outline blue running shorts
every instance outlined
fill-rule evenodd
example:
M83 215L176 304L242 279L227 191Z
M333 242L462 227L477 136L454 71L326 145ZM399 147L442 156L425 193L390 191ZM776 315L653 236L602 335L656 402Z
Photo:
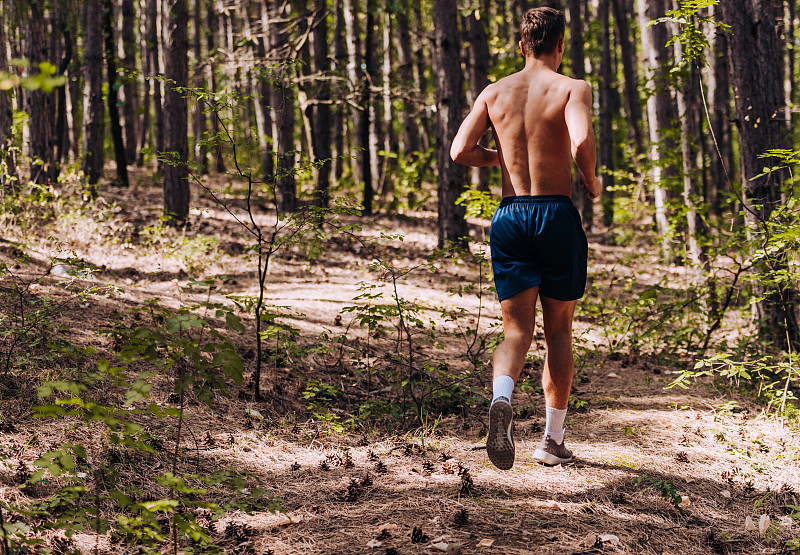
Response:
M493 215L490 234L490 244L495 284L498 296L501 301L534 286L539 286L541 295L560 301L576 300L583 296L586 282L587 270L588 245L579 214L568 197L559 195L505 197Z

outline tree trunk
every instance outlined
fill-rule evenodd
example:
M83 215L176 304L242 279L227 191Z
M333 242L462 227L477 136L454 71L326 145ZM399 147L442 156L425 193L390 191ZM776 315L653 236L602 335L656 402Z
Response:
M16 167L13 150L11 150L12 142L12 132L13 114L12 101L10 91L0 90L0 190L7 191L17 187L16 179ZM6 23L5 19L9 4L11 0L0 0L0 72L8 72L8 54L6 48L6 38L5 33Z
M171 0L171 8L169 12L168 43L165 77L168 83L165 88L164 109L165 116L164 129L164 154L169 160L163 166L164 180L164 208L166 217L174 225L182 225L188 217L190 196L187 167L188 157L188 105L183 93L175 88L188 86L188 16L187 0Z
M55 131L54 135L55 155L51 177L53 182L57 181L61 164L70 149L70 136L68 122L67 89L67 82L55 89ZM53 8L53 42L57 43L63 35L64 49L55 74L65 76L72 59L73 51L72 33L67 24L67 17L63 1L55 1Z
M780 59L780 49L776 32L776 17L770 0L727 0L721 3L724 22L732 27L729 42L729 56L738 134L742 179L745 184L746 217L750 235L758 250L764 249L770 234L769 226L765 225L772 213L781 203L782 172L774 172L758 177L763 171L763 167L775 165L774 161L758 159L758 155L769 149L787 148L786 126L776 117L783 112L784 95L779 65L764 61ZM776 272L787 271L787 252L771 253L759 270L763 273L762 281L756 283L756 295L764 299L755 304L757 321L762 339L772 342L776 347L787 348L789 343L796 345L800 337L796 316L796 293L786 286L763 284L773 280Z
M121 35L124 54L121 60L125 73L123 83L124 104L122 106L122 112L124 123L124 138L126 159L130 164L135 160L137 151L137 136L138 82L133 73L136 69L136 44L135 27L136 15L134 5L134 0L122 0L121 8L122 22L122 30Z
M648 82L646 87L655 92L647 99L647 108L650 144L649 149L649 158L653 166L653 181L656 225L658 233L662 240L662 256L667 259L671 251L669 232L670 226L668 212L668 190L664 179L670 171L662 157L662 149L668 151L675 147L669 136L662 135L662 131L673 127L675 108L664 78L668 75L669 54L666 47L669 37L669 32L666 24L648 25L650 21L664 15L665 11L664 0L639 0L639 25L641 33L643 54Z
M604 172L602 179L604 188L604 193L602 199L602 212L604 225L609 226L613 223L613 212L614 194L613 190L614 178L612 172L615 168L613 156L613 123L614 105L612 87L612 81L616 81L612 74L610 33L609 24L609 0L598 0L598 19L602 30L601 41L601 57L599 87L600 124L598 161Z
M470 84L471 101L474 102L477 97L489 84L488 75L489 52L486 25L488 19L486 10L477 9L467 17L469 28L468 38L469 42ZM489 191L489 166L471 169L471 185L483 191ZM481 139L480 144L485 147L489 145L487 133Z
M467 179L465 166L453 162L449 155L449 146L460 126L464 104L462 88L463 84L459 56L460 49L457 22L457 8L455 0L433 0L433 18L435 22L434 72L436 87L436 133L438 161L438 240L440 248L450 241L462 242L468 235L464 207L454 203L462 193Z
M46 183L51 176L53 159L53 95L39 89L28 92L26 99L29 118L29 153L31 158L30 171L30 180L35 183ZM45 22L42 4L38 2L29 3L30 10L29 18L26 24L26 56L29 62L28 74L33 75L39 73L39 63L49 61L48 43L45 34Z
M729 81L728 54L727 49L728 31L715 26L712 35L712 57L708 74L708 100L710 108L710 118L714 144L710 153L710 168L711 178L708 190L707 201L713 214L718 217L722 216L722 203L723 193L728 192L730 188L728 179L735 180L736 170L732 146Z
M201 38L206 29L203 25L204 0L195 0L193 8L193 55L194 59L193 78L194 86L198 89L204 89L206 82ZM206 114L207 104L199 99L195 99L195 106L193 122L194 154L195 160L198 164L202 175L208 174L208 149L206 144L207 118Z
M784 115L787 131L791 140L793 128L793 112L792 107L794 106L795 76L794 66L795 58L794 54L795 44L795 0L786 0L783 17L784 39L785 48L784 49L784 96L785 100Z
M114 29L114 0L104 0L104 14L103 19L107 75L108 91L107 95L111 133L114 149L117 173L117 185L124 187L128 187L127 162L118 109L118 89Z
M422 13L421 0L410 0L412 4L412 10L414 14L415 37L414 46L414 56L416 61L415 88L417 101L426 107L425 114L418 118L419 134L421 141L420 148L426 151L432 147L430 138L433 134L431 127L432 117L428 108L427 92L429 88L429 84L426 69L431 67L431 59L428 54L432 49L433 45L429 37L429 30L425 26L426 19Z
M85 71L84 105L83 114L83 143L82 148L83 156L81 167L86 180L87 192L92 196L96 195L96 185L102 174L104 161L103 152L104 128L103 80L102 76L103 62L102 50L103 40L103 6L101 0L87 0L85 7L86 21L83 47Z
M393 123L395 115L392 104L392 76L394 64L392 45L392 37L394 29L391 13L387 10L383 15L383 27L382 31L383 45L383 61L381 74L382 80L383 118L382 123L384 131L382 148L385 154L382 158L383 162L380 175L381 192L385 203L390 201L394 206L394 169L396 165L396 158L392 158L390 154L398 154L398 142Z
M576 79L585 79L584 35L584 28L582 16L582 0L568 0L569 28L570 68L571 76ZM573 172L572 191L572 201L581 214L584 227L590 229L594 226L592 204L592 200L588 198L580 184L580 173L577 169Z
M703 242L703 224L698 212L698 205L702 207L703 201L702 196L697 186L699 172L696 163L698 152L697 140L701 136L696 116L697 109L696 100L698 95L699 79L698 69L691 61L683 77L683 82L677 91L677 102L678 116L681 127L682 183L682 196L686 213L686 247L688 257L700 278L700 272L704 269L707 258L704 250L701 246ZM681 44L675 44L676 59L683 55Z
M268 59L270 29L269 18L269 8L267 0L261 0L259 7L261 30L260 36L256 40L256 55L260 62L259 72L257 76L257 95L256 118L258 125L264 128L259 130L259 144L261 148L261 172L264 181L271 181L274 177L275 166L274 161L274 153L273 124L271 108L271 91L270 74L267 68L269 64Z
M378 136L381 132L379 112L381 100L379 94L372 94L372 87L380 85L378 65L378 52L377 35L375 29L377 24L375 16L376 9L375 0L366 0L366 16L364 57L366 68L366 79L363 84L366 91L365 100L368 110L368 133L370 176L371 180L370 185L371 193L374 197L375 192L379 190L377 181L380 173L378 154L379 144Z
M639 101L639 87L635 46L630 39L629 20L629 15L623 0L612 0L613 9L617 33L617 42L619 46L622 59L624 80L624 104L631 136L635 146L635 151L637 155L644 152L644 140L642 130L642 113Z
M144 157L145 151L148 147L148 137L150 136L151 114L151 80L149 76L152 72L152 57L150 54L150 27L151 23L149 15L149 5L155 0L143 0L142 18L143 22L139 29L143 29L140 51L141 51L143 71L142 80L143 91L142 100L142 118L140 124L139 133L137 139L137 150L135 162L138 167L144 167Z
M214 4L214 0L208 2L207 19L208 32L207 37L207 48L209 57L206 76L209 90L212 94L217 92L217 37L221 38L222 34L221 19ZM226 171L224 156L221 143L219 139L220 127L217 113L213 113L211 120L211 130L217 145L214 150L215 166L217 172L222 173ZM267 175L272 175L271 169Z
M313 33L314 60L316 72L324 79L317 86L313 120L314 156L317 166L315 190L315 201L318 205L327 207L329 203L329 193L331 169L331 88L329 82L325 79L330 73L330 62L328 48L328 16L326 0L316 0L316 8L318 12L318 21Z
M154 75L163 75L163 68L161 64L162 36L162 17L161 0L149 0L148 7L148 37L149 55L151 59L151 70ZM164 151L164 123L163 108L164 84L159 80L153 79L154 132L156 153ZM161 170L162 166L157 155L153 157L155 169Z
M70 139L68 143L70 150L68 157L71 162L80 161L82 155L81 146L82 128L82 117L83 93L81 87L83 83L83 62L78 58L77 49L76 47L73 52L74 61L67 67L68 105L67 116Z
M333 108L332 120L333 138L333 177L338 185L343 175L343 169L345 161L344 126L344 103L342 95L347 93L342 91L342 87L337 87L336 102ZM334 53L336 71L341 74L346 74L348 59L345 37L345 18L341 1L334 0L335 14Z
M416 110L414 90L414 58L411 43L409 20L409 5L408 0L400 0L396 14L397 32L398 68L400 80L400 89L405 97L405 108L402 112L403 124L403 136L405 155L409 157L416 156L419 149L419 125L416 119Z
M275 83L272 99L277 134L276 209L280 212L295 212L297 205L297 197L295 175L295 147L294 143L295 113L293 82L293 72L290 66L282 65L275 75ZM272 49L273 53L281 59L289 60L289 50L288 23L282 22L271 24L270 33L274 41Z
M365 214L371 214L373 193L369 146L369 112L370 96L369 83L360 70L360 39L358 27L358 9L357 0L343 0L343 8L346 32L346 43L348 54L348 75L352 89L358 99L358 105L352 109L353 133L355 140L355 168L354 175L356 186L360 186L363 190L363 210Z

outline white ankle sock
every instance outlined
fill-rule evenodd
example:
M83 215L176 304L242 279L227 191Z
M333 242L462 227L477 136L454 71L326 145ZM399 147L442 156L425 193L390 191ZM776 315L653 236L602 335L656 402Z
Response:
M567 411L567 409L556 409L552 407L546 407L546 426L545 435L549 435L557 443L562 443L564 438L564 422Z
M510 376L504 375L494 377L493 384L493 401L502 396L510 400L514 387L514 381Z

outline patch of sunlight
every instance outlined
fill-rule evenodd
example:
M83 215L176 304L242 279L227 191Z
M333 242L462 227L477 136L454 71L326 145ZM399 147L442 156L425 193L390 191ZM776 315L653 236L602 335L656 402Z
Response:
M610 453L604 461L608 464L614 466L626 468L634 470L638 467L638 460L629 454L625 453Z

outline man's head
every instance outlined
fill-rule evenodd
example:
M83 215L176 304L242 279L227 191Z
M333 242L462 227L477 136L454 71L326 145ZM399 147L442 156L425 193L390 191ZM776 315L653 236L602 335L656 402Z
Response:
M549 7L532 8L523 14L521 26L521 45L526 56L533 56L537 57L555 52L564 36L565 30L565 18L562 12Z

